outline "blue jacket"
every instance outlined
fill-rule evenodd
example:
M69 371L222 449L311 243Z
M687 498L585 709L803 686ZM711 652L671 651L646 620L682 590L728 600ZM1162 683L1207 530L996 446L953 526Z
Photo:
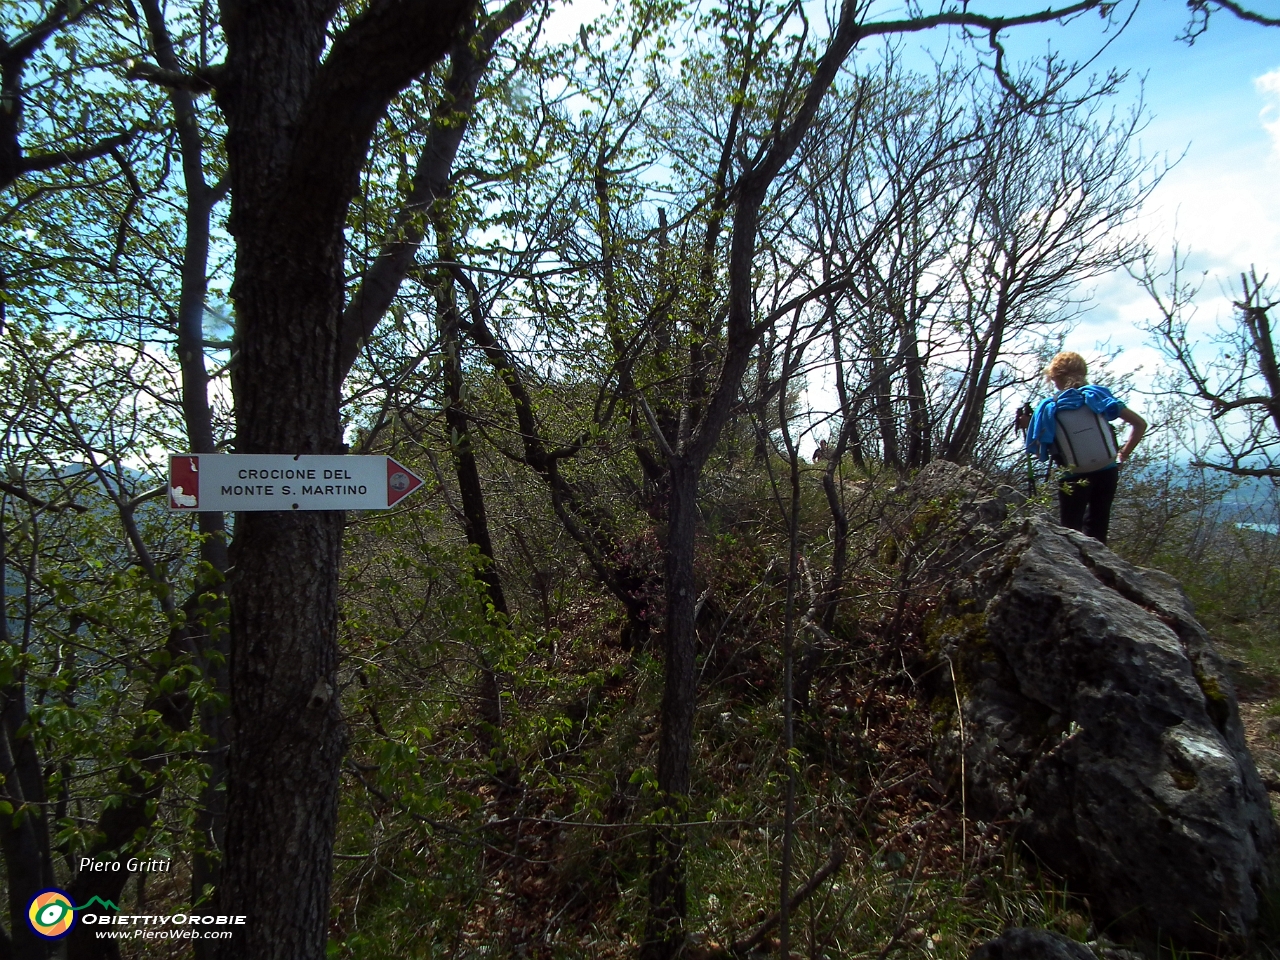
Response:
M1107 420L1115 420L1125 407L1106 387L1089 384L1079 388L1070 388L1042 401L1037 407L1026 435L1027 450L1042 461L1049 459L1056 433L1055 413L1059 409L1076 409L1085 404Z

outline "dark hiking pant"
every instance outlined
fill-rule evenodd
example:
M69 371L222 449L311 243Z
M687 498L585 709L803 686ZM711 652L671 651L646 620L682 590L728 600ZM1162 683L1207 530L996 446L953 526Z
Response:
M1082 476L1063 479L1059 491L1061 524L1079 531L1106 544L1112 504L1116 493L1119 472L1119 468L1109 468Z

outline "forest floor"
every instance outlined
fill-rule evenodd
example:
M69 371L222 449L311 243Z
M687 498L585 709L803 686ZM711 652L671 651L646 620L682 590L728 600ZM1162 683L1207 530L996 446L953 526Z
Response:
M930 713L916 699L909 652L872 643L859 658L833 664L814 690L814 708L798 728L797 742L808 758L808 775L800 786L809 814L801 825L793 890L827 862L835 841L845 861L793 915L793 956L872 960L959 960L1007 925L1041 926L1098 946L1087 903L1071 898L1026 862L996 826L965 819L959 801L935 780L928 761L935 739ZM635 956L644 889L634 881L643 861L643 825L623 822L592 827L560 824L576 819L570 792L545 783L529 790L506 824L496 824L484 867L484 894L473 899L448 953L458 957L585 958L619 960ZM773 801L740 822L701 831L691 855L691 944L686 960L713 960L757 932L775 905L780 810ZM1280 674L1268 646L1217 640L1237 685L1246 737L1280 817ZM759 756L760 742L740 703L726 699L707 710L700 751L704 783L777 798L774 756ZM638 673L610 690L623 729L628 708L643 711ZM126 946L125 956L167 958L186 956L183 946L153 942ZM643 761L656 747L655 731L639 720L631 754ZM743 689L773 685L749 662L741 665ZM738 956L777 956L777 927L758 939L764 952ZM402 956L437 956L445 944L418 943ZM623 651L596 649L615 667L633 658ZM180 899L178 888L150 892L161 899ZM378 958L397 955L376 946L362 956ZM1125 951L1104 949L1104 957L1135 957ZM844 790L838 797L832 781L844 777ZM743 722L726 726L724 716L736 714ZM617 810L624 822L636 812ZM485 791L494 809L502 805Z
M1071 899L1019 856L1000 826L965 818L962 799L936 780L929 757L937 745L936 716L918 694L912 656L925 657L899 642L869 640L853 658L827 664L806 717L797 723L796 743L801 755L793 891L826 866L838 849L843 861L792 914L792 955L819 960L839 958L961 960L978 944L1012 925L1047 927L1082 941L1094 937L1087 906ZM533 810L526 807L518 856L494 856L488 869L488 896L475 900L459 945L463 954L548 958L629 958L636 955L643 911L644 826L638 823L566 828L552 825L572 804L571 798L546 789ZM700 712L700 780L717 793L755 799L739 820L706 825L692 832L689 856L691 945L686 960L778 955L778 928L761 929L775 916L782 821L780 752L762 745L759 699L769 700L777 679L758 672L766 663L739 662L735 685L712 687ZM654 730L646 730L631 749L642 762L655 745ZM617 692L632 699L636 690L628 685Z
M966 958L975 946L1011 925L1041 926L1091 944L1101 957L1137 957L1101 937L1089 914L1089 902L1072 897L1028 860L999 828L964 816L963 799L937 781L929 758L937 746L936 718L919 694L911 644L868 641L857 658L831 664L815 687L813 708L797 726L796 743L804 756L800 806L809 812L799 825L794 889L820 868L838 845L845 861L793 915L792 951L799 957L934 960ZM642 827L624 832L598 831L589 842L595 867L613 875L608 890L562 860L567 850L584 844L547 825L534 825L527 835L541 865L511 858L491 872L492 896L472 917L464 940L474 949L492 943L497 930L518 957L634 957L643 892L632 874L642 862ZM702 831L691 857L690 960L760 955L740 949L752 935L767 954L777 956L777 927L759 935L777 900L780 811L777 801L777 756L761 758L759 718L726 732L724 720L744 706L723 688L712 691L704 715L719 716L703 726L700 751L704 779L726 793L745 790L773 799L742 824ZM1235 631L1233 641L1215 638L1236 683L1246 738L1280 819L1280 659L1266 630ZM777 684L747 665L745 686L757 696ZM654 746L650 729L634 747L639 758ZM547 794L546 816L570 801ZM1263 945L1257 956L1275 956Z

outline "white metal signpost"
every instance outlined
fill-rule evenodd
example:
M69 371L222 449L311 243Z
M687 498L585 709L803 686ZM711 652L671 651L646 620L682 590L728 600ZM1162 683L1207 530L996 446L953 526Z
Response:
M170 458L169 505L172 510L190 512L377 510L389 508L422 485L423 480L388 456L302 455L171 454Z

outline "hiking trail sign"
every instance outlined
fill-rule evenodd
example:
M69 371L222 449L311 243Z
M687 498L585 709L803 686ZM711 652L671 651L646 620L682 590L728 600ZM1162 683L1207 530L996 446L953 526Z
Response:
M218 511L222 512L273 511L381 510L391 507L421 486L424 480L388 456L252 454L170 454L168 507L179 512Z

